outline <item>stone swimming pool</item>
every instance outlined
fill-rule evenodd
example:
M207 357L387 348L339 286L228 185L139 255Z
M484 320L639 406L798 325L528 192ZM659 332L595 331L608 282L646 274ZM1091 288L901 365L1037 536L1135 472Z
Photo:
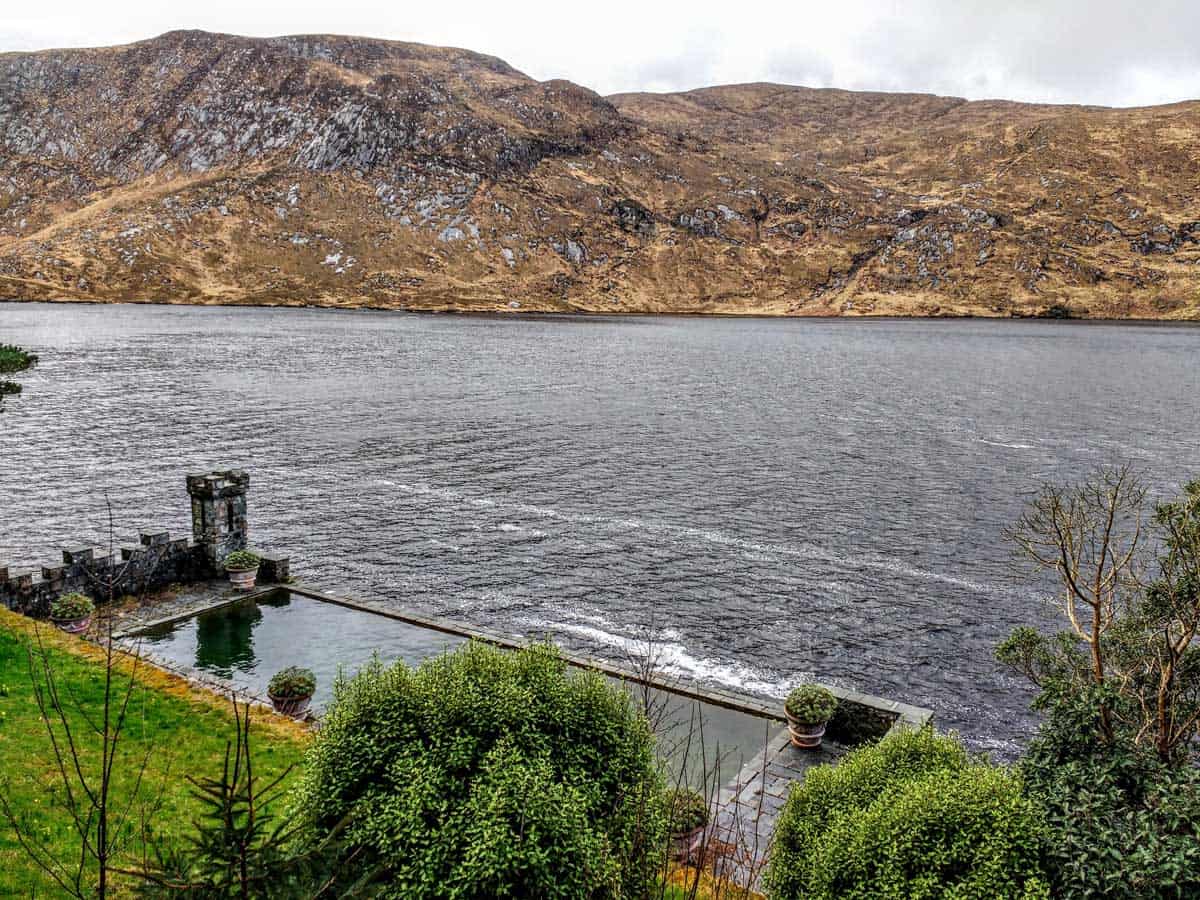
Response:
M339 671L350 676L378 654L384 662L402 661L412 666L465 642L462 638L281 590L240 599L181 620L153 626L136 634L144 650L178 668L227 681L244 693L263 698L272 674L295 664L312 670L318 679L312 707L319 713L330 702Z
M326 600L298 590L277 588L229 601L201 611L132 632L125 637L156 662L216 684L224 684L241 694L263 699L272 675L293 664L313 670L318 681L311 709L319 716L333 700L339 675L351 676L377 655L386 664L401 662L412 667L461 645L469 636ZM671 773L696 784L706 776L720 783L739 772L783 727L777 720L701 701L686 693L628 682L608 673L612 681L625 684L637 702L647 706L658 735L660 751Z

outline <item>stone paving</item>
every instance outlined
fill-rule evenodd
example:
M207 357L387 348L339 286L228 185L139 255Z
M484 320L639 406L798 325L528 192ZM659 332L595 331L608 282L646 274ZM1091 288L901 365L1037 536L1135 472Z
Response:
M781 724L778 732L769 739L762 752L745 764L737 776L722 788L717 797L715 814L708 838L708 856L716 875L744 887L757 889L777 822L792 784L803 779L808 769L818 765L834 762L847 752L847 748L827 739L815 750L796 748L791 743L786 726Z
M257 595L274 589L274 585L259 585L249 592L237 592L227 579L213 579L181 585L174 585L169 589L149 595L140 602L113 608L111 617L114 635L121 636L155 625L186 617L233 600Z

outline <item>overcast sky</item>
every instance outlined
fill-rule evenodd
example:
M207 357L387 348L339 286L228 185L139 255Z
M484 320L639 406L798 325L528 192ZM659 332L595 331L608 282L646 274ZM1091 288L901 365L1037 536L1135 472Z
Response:
M127 43L181 27L255 35L310 33L354 34L463 47L496 55L537 79L567 78L605 94L635 90L668 91L735 82L768 81L823 87L930 92L957 96L1131 106L1200 98L1200 0L908 0L904 2L849 0L770 2L664 2L660 0L596 0L590 3L459 0L453 2L254 0L106 0L8 0L0 21L0 50L18 50Z

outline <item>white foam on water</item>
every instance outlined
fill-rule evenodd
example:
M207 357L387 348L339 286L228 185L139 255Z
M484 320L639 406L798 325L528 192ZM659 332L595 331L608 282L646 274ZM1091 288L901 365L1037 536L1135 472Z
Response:
M1020 741L969 736L963 739L970 750L985 753L995 758L1005 760L1015 760L1022 754L1024 747Z
M678 639L678 632L662 631L651 640L620 635L597 625L575 622L556 622L534 617L523 617L522 623L535 630L570 633L598 645L619 649L624 656L638 661L652 655L656 672L669 677L678 677L700 682L713 683L751 693L783 698L791 688L805 679L798 677L784 679L735 661L693 655Z
M501 532L526 534L533 537L545 537L545 532L535 528L529 528L511 523L502 523L497 527Z
M408 494L433 497L452 504L487 505L572 524L619 531L636 529L669 536L684 543L699 542L727 548L750 555L752 559L787 557L819 560L840 568L854 570L866 568L924 581L935 581L952 585L977 593L992 595L1010 592L1010 588L982 583L951 575L910 566L892 557L866 553L850 558L836 554L812 544L794 545L772 544L753 541L719 531L634 519L565 513L556 509L517 502L513 503L468 496L452 490L431 487L426 484L406 484L384 481L379 481Z
M1034 445L1019 443L1010 443L988 440L981 438L976 439L982 443L993 446L1019 450L1027 450L1036 449Z

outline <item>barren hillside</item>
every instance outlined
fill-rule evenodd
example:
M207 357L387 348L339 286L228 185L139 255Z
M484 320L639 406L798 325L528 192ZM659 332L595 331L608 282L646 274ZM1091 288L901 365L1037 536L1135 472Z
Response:
M950 314L1200 318L1200 102L1133 110L1031 105L751 84L664 95L628 94L605 98L566 81L534 82L500 60L461 50L332 36L250 39L197 32L178 32L124 47L0 55L0 298L309 304L427 309L812 314Z

